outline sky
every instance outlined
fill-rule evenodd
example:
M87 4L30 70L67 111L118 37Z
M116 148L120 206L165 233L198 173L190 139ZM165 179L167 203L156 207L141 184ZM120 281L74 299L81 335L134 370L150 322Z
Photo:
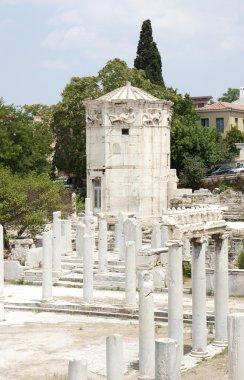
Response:
M201 1L189 0L43 0L0 0L0 95L7 104L21 105L38 103L51 105L61 100L61 92L73 76L95 76L98 72L110 59L119 58L125 61L129 67L133 67L142 21L151 19L154 39L161 55L164 80L167 86L175 88L182 94L188 93L192 96L211 95L216 101L229 87L238 88L244 85L244 0L207 0Z

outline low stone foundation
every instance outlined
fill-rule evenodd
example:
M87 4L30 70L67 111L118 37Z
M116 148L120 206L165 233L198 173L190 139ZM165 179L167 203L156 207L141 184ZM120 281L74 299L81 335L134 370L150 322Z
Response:
M229 270L229 296L244 296L244 270L236 269L233 269ZM214 270L212 269L207 269L206 272L206 285L207 293L212 294L214 294Z

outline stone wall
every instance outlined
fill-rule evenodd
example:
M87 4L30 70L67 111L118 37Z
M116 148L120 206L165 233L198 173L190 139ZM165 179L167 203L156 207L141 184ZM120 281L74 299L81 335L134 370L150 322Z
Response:
M244 270L236 269L232 269L230 270L229 271L229 295L232 296L244 296ZM207 269L206 272L206 285L207 293L214 294L214 270L212 269Z

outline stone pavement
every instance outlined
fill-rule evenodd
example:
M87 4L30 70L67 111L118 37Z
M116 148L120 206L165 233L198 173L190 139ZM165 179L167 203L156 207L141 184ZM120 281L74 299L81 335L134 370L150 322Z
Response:
M132 321L134 310L132 316L127 314L128 320L121 320L119 315L116 315L116 310L124 310L125 292L121 291L94 290L94 309L103 310L100 316L93 315L89 312L89 316L84 316L84 311L82 308L82 289L62 287L53 287L53 294L52 309L48 309L49 313L42 312L38 313L33 313L41 304L41 294L42 290L40 286L34 286L5 284L4 292L5 304L5 321L0 322L0 325L11 325L15 326L27 320L34 322L42 321L47 323L56 323L63 320L67 321L67 313L69 313L69 320L82 320L97 323L107 321L107 324L114 320L117 323L138 323L138 320ZM91 345L88 341L88 345L80 350L63 354L57 353L53 355L57 358L61 355L64 360L68 360L77 355L87 358L89 370L100 375L105 375L105 344ZM124 349L126 366L128 367L130 363L138 360L138 342L125 342ZM157 311L163 311L167 314L167 298L168 296L166 292L154 293L155 307L155 316ZM232 298L229 303L230 311L240 311L244 312L244 305L243 298ZM190 355L184 355L184 361L185 369L188 369L196 365L201 359L191 357ZM183 301L184 313L191 313L191 294L184 294ZM223 348L217 347L210 345L208 351L210 357L222 351ZM207 303L207 308L209 315L213 314L213 298L208 296ZM60 311L60 307L65 309L66 315L62 313L52 313L56 309ZM73 315L74 309L74 305L77 309L77 315ZM19 310L34 310L24 312ZM49 305L44 305L43 312L47 306Z

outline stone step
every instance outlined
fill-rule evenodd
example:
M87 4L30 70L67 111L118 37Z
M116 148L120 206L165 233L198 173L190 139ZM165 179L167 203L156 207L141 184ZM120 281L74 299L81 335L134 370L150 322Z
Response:
M99 273L94 276L94 281L101 281L106 282L106 281L110 282L121 283L125 282L125 274L121 273L113 272L108 272L106 273Z

